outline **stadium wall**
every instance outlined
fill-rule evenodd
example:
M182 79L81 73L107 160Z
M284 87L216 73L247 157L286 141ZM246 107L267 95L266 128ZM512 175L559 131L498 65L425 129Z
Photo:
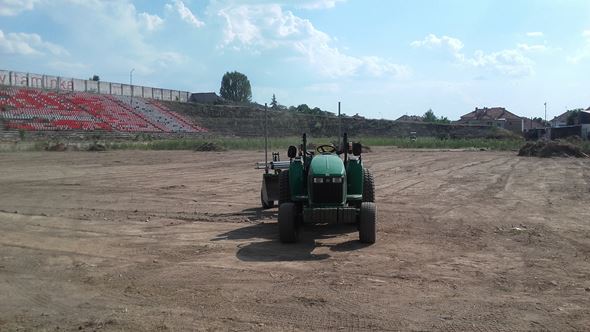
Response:
M53 90L83 92L139 97L168 101L188 102L190 96L190 92L184 91L172 90L141 86L101 81L96 81L62 77L31 73L19 72L4 70L0 70L0 85L9 86L35 88Z

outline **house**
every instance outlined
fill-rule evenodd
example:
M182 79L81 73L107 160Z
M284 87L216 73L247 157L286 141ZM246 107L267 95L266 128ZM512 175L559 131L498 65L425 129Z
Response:
M580 113L577 117L570 119L572 113L578 110L569 110L553 118L550 122L552 127L560 127L572 125L578 125L584 123L588 124L587 116L590 112L590 107L585 110L581 108L579 109ZM573 124L571 121L568 125L568 119L573 120Z
M523 130L539 129L543 129L547 127L549 126L547 124L547 126L543 124L543 122L537 120L524 117L522 117L523 125Z
M560 127L567 126L567 120L573 111L566 111L560 115L556 116L550 121L551 127Z
M579 115L579 121L581 128L581 136L582 138L590 140L590 108L589 108L584 111L581 111Z
M413 115L404 115L395 120L397 122L423 122L424 120L425 119L421 116Z
M483 108L475 108L475 110L462 116L459 120L454 123L458 124L488 126L493 126L506 129L516 133L520 133L525 130L538 128L542 128L544 127L542 123L523 117L517 115L508 111L502 107L495 107L489 108L485 107Z
M575 116L572 115L574 111L568 111L554 118L551 122L551 139L562 138L570 136L579 136L585 139L590 139L590 108L584 110L580 109L575 111L579 113Z
M206 92L204 93L192 93L189 100L190 102L204 104L214 104L219 103L224 101L224 99L216 94L215 92Z

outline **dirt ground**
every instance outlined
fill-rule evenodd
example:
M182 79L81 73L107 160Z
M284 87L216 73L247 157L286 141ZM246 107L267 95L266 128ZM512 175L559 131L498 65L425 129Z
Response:
M150 151L0 153L0 331L43 330L109 331L130 330L307 330L500 331L587 330L590 325L590 161L579 159L544 159L517 157L515 152L449 151L415 151L380 148L363 156L375 175L378 215L378 236L376 245L360 245L355 228L321 227L305 228L301 244L285 245L278 243L277 208L265 211L259 209L260 172L252 167L263 156L261 152L158 152Z

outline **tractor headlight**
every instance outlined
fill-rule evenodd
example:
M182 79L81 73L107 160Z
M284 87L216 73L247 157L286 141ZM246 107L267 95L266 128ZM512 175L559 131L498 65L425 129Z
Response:
M341 183L343 182L343 178L341 177L336 177L332 179L332 182L335 183Z
M313 180L314 183L322 183L324 182L324 178L316 177Z

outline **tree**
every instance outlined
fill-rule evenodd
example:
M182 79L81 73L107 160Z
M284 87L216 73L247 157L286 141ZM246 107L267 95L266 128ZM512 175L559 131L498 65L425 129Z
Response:
M311 110L307 104L302 104L298 106L297 106L296 110L301 113L310 114L311 112Z
M271 109L278 109L279 107L279 105L276 99L275 93L274 95L273 93L272 99L270 105L271 105Z
M442 117L438 118L430 108L423 116L424 122L430 123L449 124L450 124L450 120L446 117Z
M452 122L446 117L440 117L437 121L438 123L443 124L449 124Z
M94 75L88 80L95 81L100 81L100 77L98 75Z
M423 119L424 117L424 122L435 123L437 120L437 118L431 108L424 114Z
M222 78L220 92L221 97L231 101L238 102L250 102L252 95L250 82L247 77L247 76L241 73L235 71L233 72L226 72Z
M569 113L566 120L566 125L575 125L578 120L579 116L579 114L582 110L581 108L577 108L579 109L568 110Z
M548 121L546 121L540 117L533 117L532 120L534 122L540 123L544 125L545 126L550 126L550 122Z

